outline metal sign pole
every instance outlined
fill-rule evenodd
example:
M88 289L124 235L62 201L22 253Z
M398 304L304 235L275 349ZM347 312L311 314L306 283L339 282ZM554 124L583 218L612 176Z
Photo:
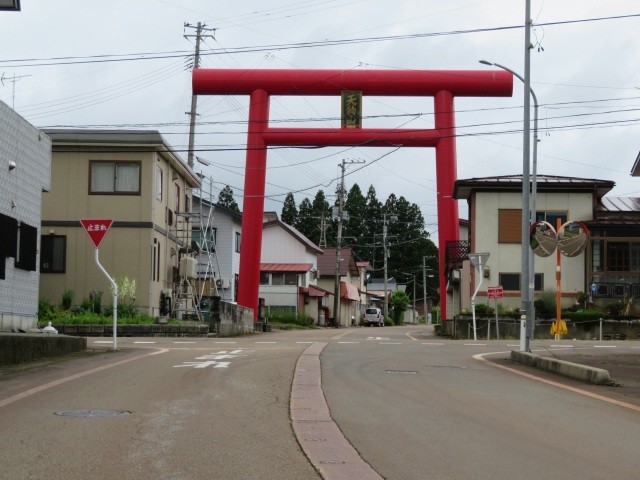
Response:
M104 268L99 261L99 248L95 248L95 260L98 267L108 279L111 284L113 293L113 350L117 350L117 308L118 290L117 285Z

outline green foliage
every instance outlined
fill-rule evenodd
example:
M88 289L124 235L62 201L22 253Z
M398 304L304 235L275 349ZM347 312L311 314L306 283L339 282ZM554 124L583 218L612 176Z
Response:
M625 304L622 300L618 300L613 302L606 305L608 315L612 317L617 317L621 316L625 308Z
M129 304L125 303L122 304L118 303L118 307L117 312L118 320L127 318L131 319L140 317L139 311L137 306L133 304ZM113 313L113 305L109 305L104 308L103 313L104 317L112 317Z
M45 322L50 321L60 315L61 311L60 307L52 302L44 299L40 299L38 306L38 317L39 321Z
M39 326L45 326L49 320L53 325L72 324L88 324L101 325L112 324L112 319L111 317L89 312L85 312L71 313L70 311L64 312L58 311L58 315L53 315L47 318L39 318L38 322ZM154 324L156 321L155 317L146 316L126 317L122 317L118 316L118 324Z
M432 323L436 324L440 324L441 322L441 310L439 306L435 306L431 308L432 319Z
M604 316L603 312L596 310L580 310L576 311L563 311L561 317L565 320L579 321L596 320L600 319Z
M405 292L401 291L394 291L391 296L390 304L392 308L392 317L395 324L399 325L403 324L403 314L407 309L407 308L410 303L410 298Z
M295 199L293 193L289 192L286 196L284 202L281 214L281 221L289 225L295 226L297 222L298 218L298 211L295 203Z
M218 204L234 212L240 212L239 207L233 196L234 194L233 189L227 184L221 191L218 197Z
M271 311L266 316L268 322L287 325L293 325L301 327L310 328L314 326L314 321L312 317L304 313L277 311Z
M495 314L495 310L490 304L479 303L475 305L475 313L477 317L486 317L491 316ZM460 312L461 315L466 316L472 316L473 314L472 310L465 309Z
M389 317L385 317L384 322L385 326L394 326L395 324L393 319Z
M102 305L101 307L102 299L102 292L96 292L92 291L91 293L90 291L90 297L89 297L92 303L92 307L91 311L95 313L101 313L102 311Z
M86 298L83 298L82 302L79 308L83 311L92 312L93 310L93 303L90 299L85 297Z
M537 317L544 319L551 319L556 317L556 293L552 291L544 291L534 302L535 311Z
M118 291L117 295L118 299L118 317L127 318L131 318L139 316L136 297L136 280L128 277L124 272L118 280L114 278ZM111 316L113 312L113 306L107 306L104 311L104 315Z
M74 295L74 291L70 289L68 289L64 291L62 298L61 306L63 310L68 310L71 308L73 301Z

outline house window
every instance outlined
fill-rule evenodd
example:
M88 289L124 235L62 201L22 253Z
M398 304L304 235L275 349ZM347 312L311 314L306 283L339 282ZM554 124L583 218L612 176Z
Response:
M155 199L162 202L163 196L164 174L162 168L158 165L156 165L155 189Z
M498 243L521 243L522 214L520 209L499 209L498 214Z
M607 271L620 271L625 272L630 270L630 242L617 242L609 241L607 244Z
M239 276L240 275L236 274L234 276L234 301L237 302L238 300L238 292Z
M18 249L15 264L16 268L29 271L37 271L37 248L38 232L37 227L32 226L25 223L20 223L18 230L18 239L17 243Z
M241 236L240 232L235 232L235 251L236 253L240 253L241 241Z
M270 274L266 272L260 272L260 285L269 285L270 278Z
M555 230L557 226L557 220L560 219L560 226L567 222L567 211L536 211L536 221L545 221L552 225Z
M40 265L40 269L41 273L65 273L66 269L66 236L56 235L43 235L41 238Z
M298 273L286 272L284 275L284 283L285 285L296 286L298 285Z
M505 291L520 291L520 273L499 273L499 283ZM537 272L534 277L534 291L543 291L543 274Z
M140 162L120 162L98 161L90 161L90 194L125 194L140 195Z
M180 186L176 184L174 184L175 192L175 200L174 209L175 213L180 212Z
M285 274L281 272L276 272L271 274L271 285L282 286L280 285L285 285Z
M194 227L192 234L192 239L198 246L202 250L215 251L216 240L217 232L216 228L209 227L205 233L197 227Z

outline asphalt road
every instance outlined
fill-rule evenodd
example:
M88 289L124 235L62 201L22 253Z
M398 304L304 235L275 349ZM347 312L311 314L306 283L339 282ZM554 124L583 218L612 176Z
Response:
M332 329L292 332L273 332L234 339L119 338L117 352L108 351L109 339L89 338L89 346L95 353L65 360L0 371L0 462L2 479L308 479L321 478L301 448L293 432L289 404L296 363L309 346L327 343L321 353L322 389L332 419L363 459L384 479L563 479L636 478L640 467L637 453L640 442L640 410L627 407L623 397L611 402L598 397L601 391L572 382L556 382L552 377L504 363L516 341L462 342L424 336L428 328L415 327ZM498 361L498 367L480 360L475 354Z

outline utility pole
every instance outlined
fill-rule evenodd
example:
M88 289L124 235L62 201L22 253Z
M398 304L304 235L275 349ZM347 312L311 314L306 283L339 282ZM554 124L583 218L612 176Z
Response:
M192 94L191 107L190 112L184 112L190 116L189 142L188 151L188 164L190 168L194 168L194 146L195 124L197 105L197 96ZM196 37L196 42L194 60L193 69L199 68L200 60L200 44L203 31L210 31L215 32L215 29L207 29L205 24L198 23L196 27L187 23L184 24L184 28L196 29L196 35L184 35L185 38ZM205 35L209 37L214 38L214 35Z
M340 271L341 251L342 233L343 221L349 218L343 213L344 207L344 194L345 196L344 180L346 164L365 163L363 160L351 160L347 162L343 159L339 166L341 169L340 182L337 193L338 197L338 208L337 215L334 214L333 219L337 216L338 224L336 258L335 285L334 292L334 318L335 326L339 325L340 293Z
M388 315L388 278L387 260L389 255L388 251L387 236L387 213L383 213L383 240L384 274L384 311L383 309L384 318L386 319ZM390 214L390 221L397 221L397 214Z
M326 232L328 225L326 221L326 217L323 215L321 218L321 226L320 224L321 233L319 245L319 247L323 248L327 248L327 243Z
M425 320L429 319L427 312L427 306L426 285L426 256L423 256L423 266L422 264L423 270L423 305Z

